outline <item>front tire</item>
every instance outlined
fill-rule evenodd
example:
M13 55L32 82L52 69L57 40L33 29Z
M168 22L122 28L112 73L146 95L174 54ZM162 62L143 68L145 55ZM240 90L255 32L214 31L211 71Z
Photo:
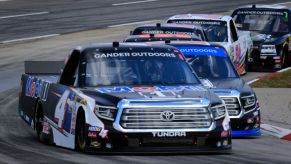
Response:
M284 68L288 67L288 58L287 57L288 53L285 52L289 52L285 49L287 48L284 48L282 54L282 61L283 59L282 64L282 68Z
M286 58L285 48L282 48L282 49L280 53L280 57L281 59L280 64L278 69L282 69L286 67L287 67Z
M85 115L83 110L79 110L78 112L76 124L76 129L75 140L76 150L78 150L82 152L86 152L88 147L87 140L88 129L86 125L85 119Z
M244 67L245 71L244 75L246 75L249 69L248 63L249 65L248 60L248 51L247 51L245 56L245 60L244 65L245 63Z

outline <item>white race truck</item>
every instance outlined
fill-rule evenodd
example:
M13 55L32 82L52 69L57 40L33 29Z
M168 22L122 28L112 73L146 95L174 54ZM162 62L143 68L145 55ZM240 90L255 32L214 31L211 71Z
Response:
M253 43L249 32L242 31L238 31L232 18L232 17L228 16L205 14L185 14L183 15L177 15L170 17L167 21L167 23L186 24L200 24L205 31L207 38L210 42L214 42L222 45L228 52L239 74L242 75L247 73L248 63L248 57L251 53Z

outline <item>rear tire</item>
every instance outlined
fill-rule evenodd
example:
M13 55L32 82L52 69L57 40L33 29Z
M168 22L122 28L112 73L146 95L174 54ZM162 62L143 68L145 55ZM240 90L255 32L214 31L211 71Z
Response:
M85 115L83 110L81 109L78 111L76 123L76 127L75 140L76 150L83 152L86 152L88 147L87 140L88 129L86 125L85 119Z
M35 109L34 117L35 129L37 137L37 139L41 142L45 142L45 139L44 141L42 130L43 132L43 123L44 117L42 107L40 103L38 101L35 108Z

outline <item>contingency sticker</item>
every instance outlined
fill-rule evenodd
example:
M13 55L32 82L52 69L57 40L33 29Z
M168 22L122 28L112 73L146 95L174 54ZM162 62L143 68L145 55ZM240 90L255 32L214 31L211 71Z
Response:
M120 52L118 53L96 53L94 54L94 58L98 59L101 58L118 57L165 57L174 58L177 56L173 53L162 53L154 52L156 53L150 52Z
M97 91L103 93L108 93L113 92L117 93L122 92L151 92L158 91L165 92L190 91L205 91L207 90L203 87L198 85L199 86L162 86L144 87L121 87L103 88L96 88Z
M176 46L181 52L184 55L205 55L210 56L208 55L214 56L227 57L227 53L224 48L217 47L203 46Z

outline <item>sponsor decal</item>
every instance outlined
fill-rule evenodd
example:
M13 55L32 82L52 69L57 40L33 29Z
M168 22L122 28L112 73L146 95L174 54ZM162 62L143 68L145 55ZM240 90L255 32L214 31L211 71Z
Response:
M100 143L97 141L93 141L90 143L90 147L99 148L101 147L101 143Z
M152 132L154 138L155 137L186 137L186 132L178 131L170 131L168 132Z
M167 53L151 52L126 52L110 53L100 53L96 52L94 55L94 58L98 59L102 58L106 58L123 57L165 57L174 58L177 56L173 53Z
M228 115L228 113L227 113L222 123L222 124L224 131L226 131L230 130L230 119Z
M165 92L190 91L205 91L207 90L203 87L198 85L199 86L163 86L145 87L132 87L134 88L128 87L122 87L104 88L96 88L95 90L102 93L107 93L114 92L112 93L129 92L151 92L158 91Z
M90 126L88 130L94 132L100 132L102 128L97 126Z
M285 14L285 12L271 11L258 11L258 10L256 11L252 10L254 11L246 10L240 10L242 11L238 11L237 14L253 15L280 15L284 16Z
M224 48L218 47L196 46L176 46L181 52L184 55L201 55L214 56L227 57L227 54Z
M108 130L102 130L99 134L100 137L105 138L106 138L108 134Z
M46 101L48 93L49 83L39 79L36 79L32 77L28 77L26 84L25 93L26 96L34 98L39 98L43 101Z
M42 132L45 134L49 134L49 123L44 121L43 124L43 128Z
M196 34L192 32L178 31L168 31L154 30L150 30L146 31L143 31L140 33L145 34L184 34L194 36L196 36Z
M245 10L241 10L243 11L238 11L237 14L253 15L279 15L284 16L285 14L285 12L271 11L255 11Z
M221 137L227 137L228 135L228 131L222 131L221 133Z
M88 132L88 137L91 138L97 138L97 133L95 132Z
M75 124L76 116L76 102L78 101L78 97L76 94L76 93L69 91L71 90L66 90L62 95L59 100L59 101L56 106L55 113L55 118L54 118L56 125L57 123L58 128L63 129L67 132L73 134L74 134L75 128L76 122Z
M222 22L220 21L205 21L201 20L203 21L193 20L174 20L172 21L178 24L190 24L205 25L221 25Z

